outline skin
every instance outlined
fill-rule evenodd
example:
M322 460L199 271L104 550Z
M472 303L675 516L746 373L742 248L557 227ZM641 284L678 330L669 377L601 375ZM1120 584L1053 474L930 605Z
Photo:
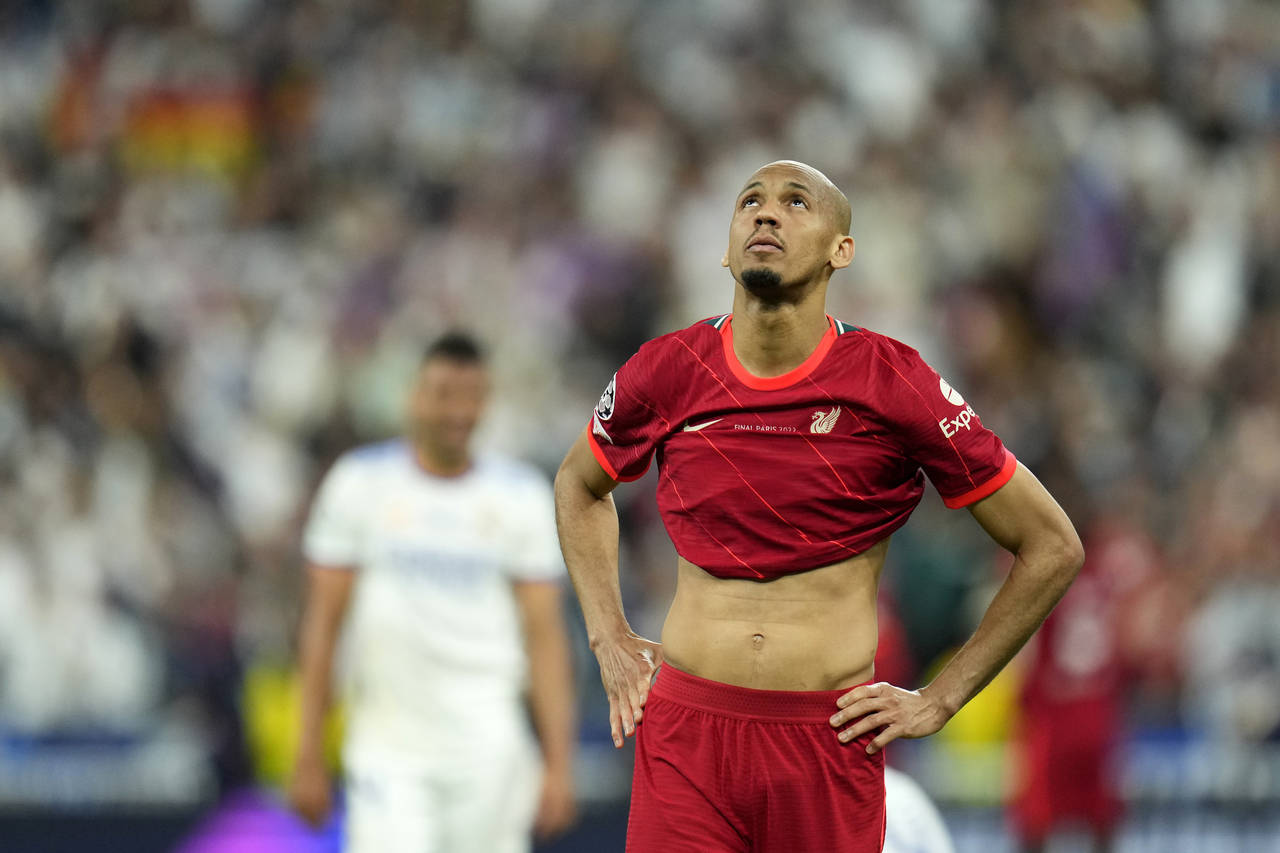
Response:
M877 638L875 597L888 543L887 539L851 559L765 582L718 578L679 558L676 593L658 644L632 632L622 609L618 573L618 521L611 492L618 484L596 462L584 430L568 453L556 478L557 515L563 552L574 583L609 702L613 741L619 748L641 722L653 675L663 659L697 676L744 687L781 690L847 690L832 709L833 736L847 741L869 731L879 732L866 748L871 754L898 737L921 737L934 733L999 672L1036 629L1071 583L1083 560L1083 548L1068 517L1032 474L1020 464L1009 483L968 509L993 540L1014 554L1014 566L971 638L929 684L917 690L871 681ZM852 262L855 242L848 235L848 200L817 170L790 160L764 165L747 180L736 201L723 262L735 279L733 310L735 356L751 373L763 377L781 375L800 365L814 351L826 329L825 296L831 274ZM759 286L759 270L777 273L777 285Z
M544 759L544 776L534 828L536 836L547 839L565 831L577 817L572 772L576 716L570 651L558 584L545 582L513 582L513 589L529 664L529 705ZM308 563L308 594L301 623L300 649L301 717L299 751L287 793L293 809L313 826L322 825L332 811L331 781L323 757L323 727L331 696L334 652L358 575L356 566L330 566ZM470 441L484 408L489 387L487 373L482 365L438 356L425 362L418 372L409 395L407 431L419 466L431 476L452 477L466 473L472 465Z

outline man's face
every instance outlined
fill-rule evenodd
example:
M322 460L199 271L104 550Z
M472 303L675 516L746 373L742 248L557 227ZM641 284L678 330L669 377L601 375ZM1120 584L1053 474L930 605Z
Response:
M412 437L435 452L454 458L466 455L471 437L483 411L488 391L488 375L483 365L442 357L428 359L420 368L412 389L409 402L409 426Z
M823 176L799 164L775 163L761 168L749 179L736 200L725 261L735 279L751 289L753 281L776 281L783 287L811 280L830 262L843 232L837 224L838 212L834 209L833 188L829 188Z

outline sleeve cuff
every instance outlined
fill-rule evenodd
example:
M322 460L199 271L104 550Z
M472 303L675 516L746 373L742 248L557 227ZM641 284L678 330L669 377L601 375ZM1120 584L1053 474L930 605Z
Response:
M648 464L637 474L633 476L622 476L605 455L593 432L588 427L587 436L589 446L595 458L603 470L614 480L620 482L628 482L636 480L643 476L648 469Z
M1000 470L991 478L969 491L954 497L943 497L944 503L947 507L952 509L965 507L991 495L1002 487L1011 479L1017 468L1017 460L1013 453L1006 448L1004 450L1005 458Z

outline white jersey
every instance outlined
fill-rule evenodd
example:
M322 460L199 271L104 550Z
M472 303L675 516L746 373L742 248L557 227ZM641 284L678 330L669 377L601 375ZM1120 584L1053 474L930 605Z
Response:
M883 853L955 853L953 843L940 813L919 784L909 776L890 767L885 767L886 808L886 834Z
M321 485L304 536L305 556L319 566L359 571L345 633L348 755L392 755L408 760L468 753L477 738L501 736L525 725L518 708L526 674L526 661L512 581L560 581L565 575L554 523L553 497L547 479L529 465L498 457L482 455L464 475L440 478L421 469L408 442L392 441L353 450L339 459Z

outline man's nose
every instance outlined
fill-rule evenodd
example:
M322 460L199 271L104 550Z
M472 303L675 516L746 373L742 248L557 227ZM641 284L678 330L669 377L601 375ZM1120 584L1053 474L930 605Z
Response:
M770 207L762 207L757 210L757 214L755 218L756 227L767 224L777 227L779 221L776 212Z

